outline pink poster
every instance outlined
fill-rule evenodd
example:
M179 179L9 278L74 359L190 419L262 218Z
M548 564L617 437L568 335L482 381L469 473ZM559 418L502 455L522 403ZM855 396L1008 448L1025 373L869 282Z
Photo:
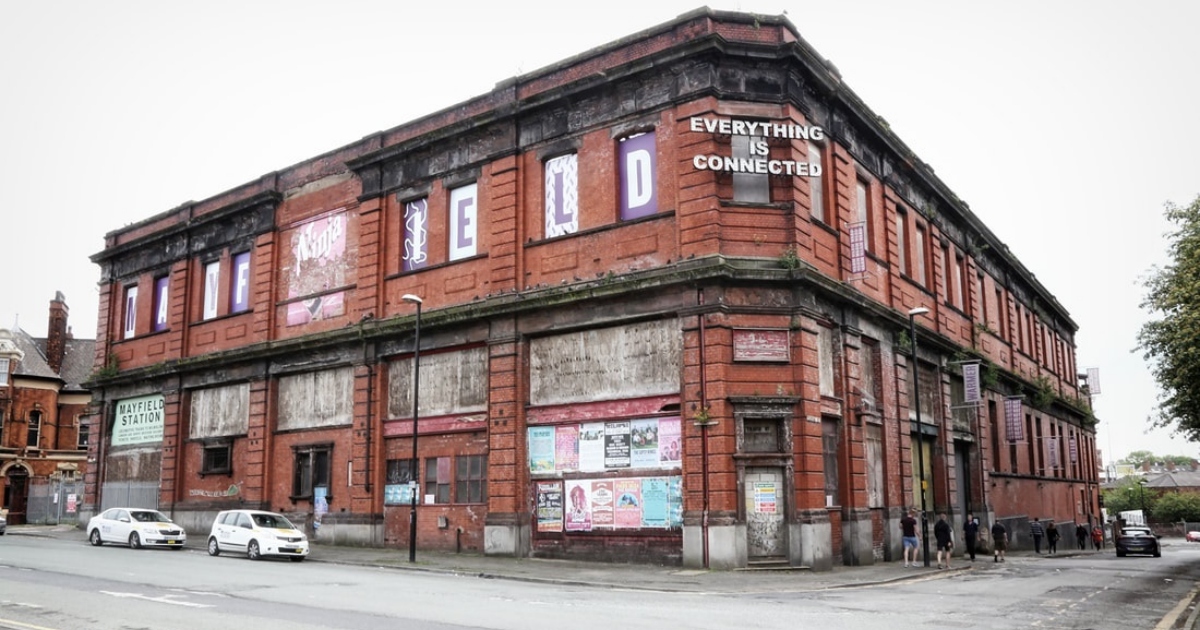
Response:
M559 426L555 428L555 443L556 447L555 458L556 469L559 471L572 472L579 470L579 425Z
M664 467L680 467L682 457L681 421L679 417L658 419L658 444L660 465Z
M615 481L615 527L620 528L637 528L641 526L642 520L641 495L642 479L624 479Z
M566 531L588 531L592 530L591 499L591 481L566 481L566 492L568 499L568 510L566 516L565 527Z
M592 528L612 528L615 522L613 481L607 480L592 481L591 505L592 515Z

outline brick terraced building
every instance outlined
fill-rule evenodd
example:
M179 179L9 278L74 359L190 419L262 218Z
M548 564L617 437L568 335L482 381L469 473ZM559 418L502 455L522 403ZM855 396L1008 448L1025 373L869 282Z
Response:
M102 270L92 441L85 514L129 500L153 504L201 534L218 510L240 506L280 510L306 523L321 542L408 547L412 492L417 491L417 547L524 556L628 559L719 568L775 563L823 569L899 558L901 512L921 501L960 520L967 510L1016 525L1030 515L1070 522L1098 515L1094 421L1076 374L1073 322L1068 313L988 228L851 90L785 18L701 10L500 84L489 93L110 233L94 260Z

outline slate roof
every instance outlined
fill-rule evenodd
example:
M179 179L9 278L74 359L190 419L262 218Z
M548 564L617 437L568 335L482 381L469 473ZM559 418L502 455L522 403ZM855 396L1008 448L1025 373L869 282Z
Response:
M86 391L81 384L86 381L93 371L96 342L92 339L67 339L61 372L56 374L49 366L46 353L47 339L33 337L19 327L12 329L13 341L24 354L23 358L18 364L14 373L17 376L60 380L64 383L63 390Z

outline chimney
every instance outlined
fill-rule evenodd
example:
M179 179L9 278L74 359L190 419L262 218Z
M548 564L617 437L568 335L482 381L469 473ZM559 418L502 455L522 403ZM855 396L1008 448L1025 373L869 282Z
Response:
M56 375L61 371L68 334L67 322L69 310L65 303L65 297L61 291L57 291L54 300L50 303L46 350L48 365Z

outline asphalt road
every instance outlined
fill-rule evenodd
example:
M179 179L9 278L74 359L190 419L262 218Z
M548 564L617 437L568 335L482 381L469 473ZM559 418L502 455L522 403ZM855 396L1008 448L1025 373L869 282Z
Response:
M639 587L636 570L627 572L628 588L579 584L566 575L561 582L482 578L476 575L402 570L378 566L324 562L251 561L235 556L210 557L202 550L132 550L117 546L91 547L80 540L8 535L0 538L0 628L37 630L153 628L291 630L379 628L537 630L640 628L779 628L818 627L823 630L932 627L1150 629L1179 627L1189 620L1200 579L1200 545L1170 544L1161 558L1117 558L1111 552L1058 558L1021 556L999 565L984 561L951 573L914 569L910 579L816 590L770 589L666 591Z

